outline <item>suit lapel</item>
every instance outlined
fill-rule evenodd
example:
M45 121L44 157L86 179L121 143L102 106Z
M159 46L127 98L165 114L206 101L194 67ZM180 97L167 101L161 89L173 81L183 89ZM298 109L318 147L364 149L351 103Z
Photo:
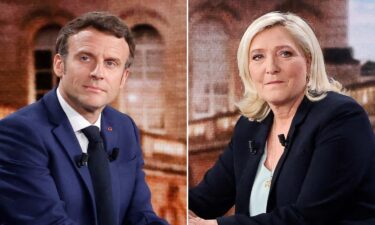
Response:
M103 138L105 143L105 147L106 151L110 154L114 148L118 148L118 141L117 139L119 130L116 126L116 124L112 121L109 110L106 107L103 111L102 115L101 128L101 134Z
M113 121L113 115L110 115L110 110L106 107L103 111L102 115L101 128L101 134L104 140L106 150L109 156L111 154L114 148L118 148L120 147L118 143L118 137L119 129ZM121 196L121 193L119 181L119 170L117 162L115 161L110 162L111 181L112 185L112 190L114 198L113 199L115 206L116 214L119 214L118 210L120 209L120 202L117 196ZM119 154L123 154L125 149L119 149Z
M273 115L271 112L264 121L258 123L254 126L249 126L243 131L246 135L242 136L239 142L239 149L241 149L241 152L247 152L243 157L248 160L247 161L238 185L237 184L239 194L236 201L238 205L236 208L238 213L243 213L249 215L249 204L251 191L252 187L260 160L263 154L266 141L273 119ZM249 142L250 140L254 141L254 145L256 149L256 154L251 154L249 150Z
M305 96L304 98L297 110L296 114L293 119L287 137L287 145L284 149L284 151L279 160L275 169L272 180L271 185L269 197L267 207L267 212L270 210L273 204L273 192L278 178L281 170L282 170L283 165L288 155L292 148L293 142L295 137L298 132L298 129L300 125L304 120L308 113L312 105L312 104Z
M43 102L48 113L49 121L56 125L56 127L52 131L59 143L67 154L71 164L75 169L77 173L82 180L85 188L88 190L90 197L92 205L96 206L95 205L94 197L94 193L89 172L88 167L84 167L78 168L76 162L80 157L82 153L80 146L72 128L68 119L60 105L58 101L56 93L56 89L47 93L43 98Z

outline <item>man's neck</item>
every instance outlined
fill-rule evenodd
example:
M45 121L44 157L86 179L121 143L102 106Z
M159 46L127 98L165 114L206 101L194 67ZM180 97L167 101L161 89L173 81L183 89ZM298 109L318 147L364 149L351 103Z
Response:
M101 113L103 109L93 109L82 107L79 108L75 107L75 105L71 103L70 99L61 92L58 87L57 92L58 96L61 96L57 98L59 98L60 104L63 102L66 106L66 108L70 108L69 111L75 111L72 113L77 114L78 114L86 120L91 124L95 124L98 120L100 117Z

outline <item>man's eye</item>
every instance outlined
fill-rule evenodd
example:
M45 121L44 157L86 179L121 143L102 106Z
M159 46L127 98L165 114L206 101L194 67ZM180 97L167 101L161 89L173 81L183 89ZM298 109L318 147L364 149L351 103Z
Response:
M85 62L89 61L89 57L86 55L82 55L81 57L80 55L80 60Z
M116 67L117 65L118 64L114 61L108 60L110 61L107 61L105 62L108 67Z

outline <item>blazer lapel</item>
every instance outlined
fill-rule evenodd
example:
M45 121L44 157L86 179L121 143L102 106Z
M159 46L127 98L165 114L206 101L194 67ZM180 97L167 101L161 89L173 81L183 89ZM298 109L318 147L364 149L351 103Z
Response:
M237 212L249 215L249 209L250 197L251 191L256 174L259 162L264 152L264 149L267 137L272 124L273 118L272 111L266 118L266 119L260 122L253 126L248 126L246 130L242 131L247 135L241 137L241 140L239 140L239 149L248 153L244 157L247 161L239 182L238 187L238 194L236 202L239 206L235 208ZM250 153L249 146L249 141L253 141L256 152L255 154Z
M306 98L308 97L304 97L292 121L291 126L288 133L286 141L287 141L287 145L285 146L284 151L279 160L275 169L272 180L271 185L270 192L268 200L267 208L267 212L271 209L271 205L273 205L272 198L273 191L283 165L288 155L288 154L292 148L293 142L299 127L302 122L303 122L309 111L312 105L312 103Z
M95 205L94 197L94 193L89 172L88 167L84 167L78 168L76 162L80 157L82 153L80 146L72 128L69 121L59 103L57 97L56 88L48 93L43 97L43 102L48 113L49 120L56 126L52 131L59 143L63 148L66 152L70 160L71 165L74 167L77 173L82 180L85 188L88 190L90 197L92 205L96 206Z

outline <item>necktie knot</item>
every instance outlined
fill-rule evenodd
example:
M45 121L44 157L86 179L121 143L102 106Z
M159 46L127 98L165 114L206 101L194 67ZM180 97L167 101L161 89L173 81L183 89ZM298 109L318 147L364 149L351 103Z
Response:
M96 142L94 143L102 142L102 137L101 139L99 128L96 126L92 126L94 125L87 127L83 129L82 130L82 131L89 141L90 142Z

